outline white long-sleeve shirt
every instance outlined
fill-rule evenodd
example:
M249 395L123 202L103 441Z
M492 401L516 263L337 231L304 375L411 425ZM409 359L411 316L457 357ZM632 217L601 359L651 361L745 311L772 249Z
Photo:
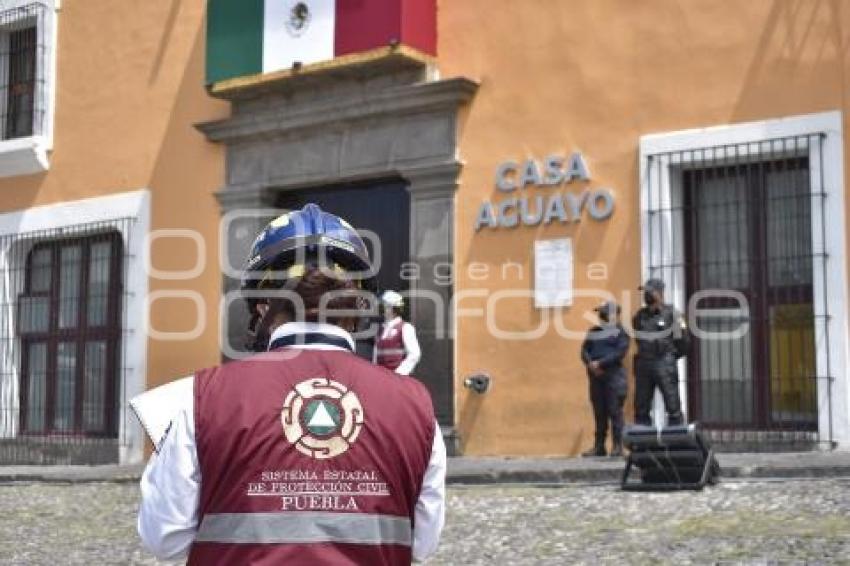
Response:
M183 558L187 555L198 529L201 474L197 454L193 405L180 410L156 453L151 458L143 474L140 485L142 494L137 526L144 546L159 559ZM425 560L436 551L444 523L446 458L445 446L437 424L429 462L423 480L422 488L415 507L412 552L415 561ZM272 341L288 334L315 332L333 335L346 339L353 349L353 341L348 333L336 326L313 323L289 323L278 328L273 334ZM322 344L297 345L297 347L307 349L340 350L344 348Z
M410 375L415 368L421 358L421 351L416 334L415 327L411 324L407 322L403 322L401 331L403 344L405 352L405 357L400 364L394 371L401 375ZM394 327L402 320L399 316L381 325L381 338L386 339ZM373 363L377 362L377 348L373 357Z

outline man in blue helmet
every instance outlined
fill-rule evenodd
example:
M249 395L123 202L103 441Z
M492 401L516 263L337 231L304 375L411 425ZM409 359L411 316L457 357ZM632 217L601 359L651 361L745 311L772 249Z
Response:
M195 373L192 405L180 411L144 473L138 526L144 545L160 558L188 557L188 564L405 564L426 558L435 551L444 519L445 450L428 391L415 379L399 376L356 356L351 332L358 326L373 286L368 253L356 231L342 219L311 205L273 220L254 242L243 282L254 335L252 346L263 353Z
M359 304L366 315L363 302L375 292L375 280L366 246L354 228L340 217L324 212L316 204L308 204L300 211L282 215L271 222L255 239L242 280L242 288L250 316L249 330L253 336L249 348L259 352L268 350L271 326L275 320L280 320L280 309L290 303L283 300L274 300L273 296L289 295L309 266L335 278L347 281L350 287L370 292L361 294ZM347 322L357 322L358 316Z

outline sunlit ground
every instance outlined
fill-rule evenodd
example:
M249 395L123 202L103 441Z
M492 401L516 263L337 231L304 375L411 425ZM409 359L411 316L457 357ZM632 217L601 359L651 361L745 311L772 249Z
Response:
M609 485L576 485L557 487L508 486L451 487L448 520L440 550L430 564L564 564L625 563L630 564L783 563L850 563L850 479L773 482L728 482L702 492L649 493L625 493ZM85 484L0 484L0 564L158 564L141 550L134 526L139 493L136 484L93 483Z

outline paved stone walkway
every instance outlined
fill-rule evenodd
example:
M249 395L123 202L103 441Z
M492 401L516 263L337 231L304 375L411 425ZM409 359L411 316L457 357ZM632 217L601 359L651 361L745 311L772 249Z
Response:
M739 564L850 564L850 480L842 479L768 481L730 481L702 492L656 493L623 493L611 484L538 487L527 485L451 486L448 524L440 550L430 564ZM139 491L134 483L0 483L0 564L160 564L141 551L134 526Z

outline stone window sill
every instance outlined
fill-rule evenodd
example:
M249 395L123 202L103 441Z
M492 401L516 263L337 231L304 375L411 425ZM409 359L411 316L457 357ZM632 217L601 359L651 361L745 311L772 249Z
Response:
M48 149L48 143L44 136L32 136L29 137L0 141L0 177L9 177L35 174L49 170Z

